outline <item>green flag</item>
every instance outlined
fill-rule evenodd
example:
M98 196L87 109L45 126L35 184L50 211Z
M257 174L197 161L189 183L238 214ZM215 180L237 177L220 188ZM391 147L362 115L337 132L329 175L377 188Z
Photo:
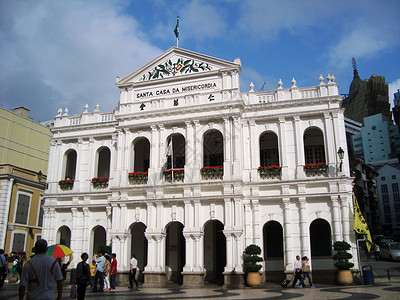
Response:
M177 21L174 31L176 38L179 39L179 15L177 18Z

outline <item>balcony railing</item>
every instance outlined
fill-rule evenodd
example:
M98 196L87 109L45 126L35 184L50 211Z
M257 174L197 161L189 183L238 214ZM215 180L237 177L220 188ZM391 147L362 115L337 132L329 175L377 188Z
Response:
M164 171L164 180L167 182L183 182L184 180L184 169L169 169ZM172 179L173 177L173 181Z

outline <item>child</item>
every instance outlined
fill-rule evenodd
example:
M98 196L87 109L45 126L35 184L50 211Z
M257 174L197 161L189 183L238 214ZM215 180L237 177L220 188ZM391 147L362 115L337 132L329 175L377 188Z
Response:
M20 280L20 278L18 270L18 259L16 258L13 262L13 267L9 276L7 280L4 281L7 283L8 283L10 279L11 279L13 275L16 275L17 277L17 282L15 283L19 284Z
M90 284L91 282L91 287L93 290L94 286L94 279L97 269L95 260L93 260L91 265L90 266L90 270L91 280Z

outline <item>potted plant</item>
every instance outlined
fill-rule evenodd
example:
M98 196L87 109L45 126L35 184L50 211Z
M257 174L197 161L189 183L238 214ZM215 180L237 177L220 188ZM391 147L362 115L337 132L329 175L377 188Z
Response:
M354 263L349 262L349 259L353 258L352 254L347 252L347 251L351 249L351 245L344 241L338 241L334 243L333 247L336 252L333 258L338 261L334 264L338 271L338 276L337 280L339 285L351 285L353 282L353 277L350 269L354 266Z
M223 171L223 166L206 166L200 169L203 178L208 179L218 179L218 178L222 179Z
M244 252L244 270L247 274L247 285L252 286L256 286L260 285L261 281L261 276L259 272L259 271L262 267L262 265L258 264L258 263L263 261L262 257L258 256L261 254L261 248L256 245L252 244L248 246L247 246Z
M278 177L280 176L282 167L275 165L270 165L268 166L262 166L258 167L258 171L261 177Z

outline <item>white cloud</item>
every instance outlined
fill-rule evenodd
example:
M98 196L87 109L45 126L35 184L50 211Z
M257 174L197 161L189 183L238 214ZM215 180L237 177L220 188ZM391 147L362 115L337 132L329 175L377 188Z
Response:
M194 0L181 10L180 12L182 23L180 28L182 33L186 31L190 33L195 39L222 37L225 35L227 29L227 25L224 20L224 11L217 11L213 5L207 4L197 0Z
M0 91L2 101L6 106L23 105L30 107L33 113L41 107L38 119L52 118L57 112L56 101L69 108L70 114L81 113L86 102L92 110L98 102L102 111L112 109L118 105L119 91L114 85L116 75L123 77L158 55L161 51L144 40L144 34L138 30L137 22L131 17L122 13L122 2L110 1L53 1L27 2L11 1L2 3L0 20L0 65L1 69L0 78L4 84ZM17 78L23 82L16 82Z

